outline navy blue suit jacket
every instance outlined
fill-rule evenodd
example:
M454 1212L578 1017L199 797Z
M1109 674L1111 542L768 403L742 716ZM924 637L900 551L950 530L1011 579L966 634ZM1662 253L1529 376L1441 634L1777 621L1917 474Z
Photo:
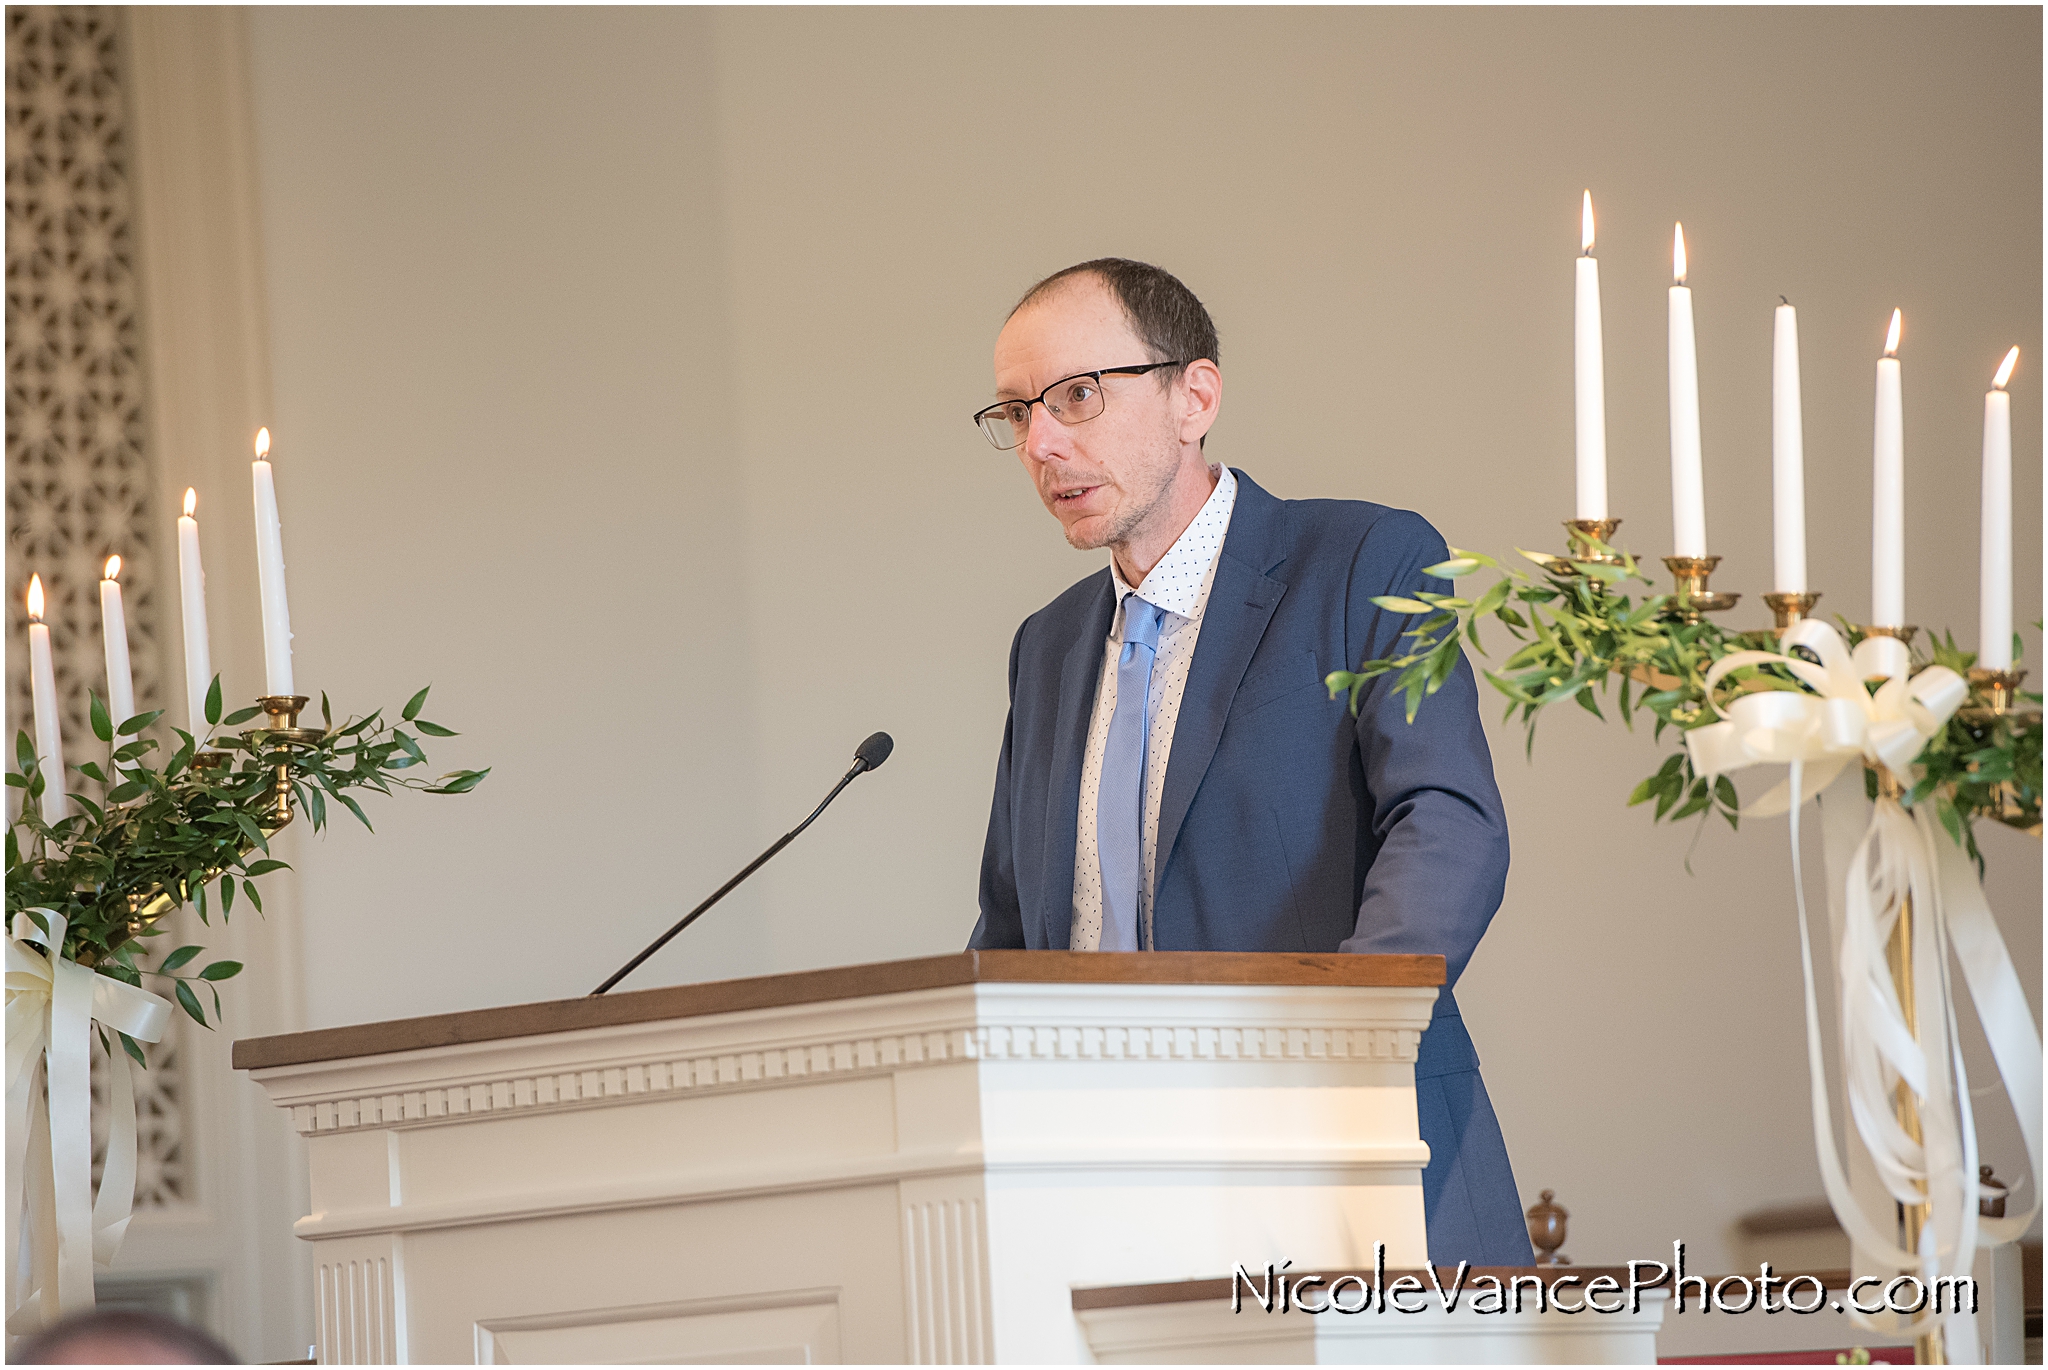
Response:
M1451 588L1419 573L1449 556L1442 537L1420 516L1363 501L1280 501L1242 473L1174 732L1159 818L1152 926L1156 950L1440 953L1450 976L1420 1047L1417 1075L1422 1137L1432 1150L1423 1181L1432 1261L1528 1265L1533 1256L1503 1140L1478 1074L1478 1060L1451 991L1502 898L1508 862L1507 825L1477 714L1474 674L1464 661L1409 725L1389 674L1366 687L1356 719L1321 684L1329 672L1397 653L1412 619L1373 605L1372 596ZM1011 707L1000 756L972 947L1068 948L1082 759L1116 597L1106 566L1024 621L1013 640L1009 671Z

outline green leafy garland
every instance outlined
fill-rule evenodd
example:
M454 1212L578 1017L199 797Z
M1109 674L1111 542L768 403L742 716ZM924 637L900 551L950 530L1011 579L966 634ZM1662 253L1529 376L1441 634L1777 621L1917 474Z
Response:
M1509 700L1505 718L1520 713L1531 756L1540 711L1569 699L1605 721L1601 700L1613 695L1618 715L1632 730L1637 711L1653 715L1655 739L1716 721L1704 687L1709 668L1733 651L1778 649L1773 631L1729 632L1708 621L1690 622L1673 593L1627 593L1630 581L1654 588L1633 557L1591 541L1578 544L1578 554L1615 560L1562 559L1520 552L1544 571L1540 579L1481 553L1452 549L1451 559L1421 571L1427 577L1457 579L1487 566L1502 577L1476 598L1419 591L1413 597L1380 595L1372 602L1393 612L1423 616L1401 636L1412 642L1405 654L1364 662L1357 671L1335 671L1325 679L1333 697L1347 690L1354 715L1367 682L1392 672L1411 724L1423 699L1437 691L1457 666L1461 634L1484 657L1479 623L1492 616L1521 644L1487 679ZM1969 722L1961 709L1919 755L1909 806L1932 797L1945 828L1977 854L1970 823L1979 816L2027 830L2040 827L2042 774L2040 729L2008 716ZM1720 813L1733 828L1739 820L1739 799L1728 777L1697 777L1682 745L1631 792L1629 805L1655 802L1655 821ZM1748 689L1806 690L1790 673L1765 664L1732 670L1719 686L1720 702ZM1935 640L1931 658L1915 658L1914 669L1931 662L1965 674L1976 658L1957 649L1951 636ZM1862 640L1862 630L1842 622L1850 646Z
M419 737L453 737L456 732L419 717L429 690L414 694L395 724L376 713L335 726L327 697L321 696L322 728L314 740L285 740L261 726L241 733L219 733L257 717L256 707L221 717L221 682L216 676L204 704L209 733L203 740L174 727L179 746L157 767L149 761L161 744L144 734L162 717L161 709L115 723L96 694L89 709L93 734L111 749L106 766L90 760L74 767L98 794L71 793L75 812L54 824L44 822L40 805L46 783L30 737L17 733L16 768L6 774L6 785L20 791L19 811L6 834L6 914L24 913L47 933L46 909L65 918L63 956L139 988L145 975L168 979L179 1007L202 1026L210 1026L195 987L211 992L216 1022L221 1014L217 983L241 972L238 961L215 960L192 974L179 974L204 948L179 945L148 970L141 963L165 913L190 900L203 923L209 921L208 886L217 883L219 913L226 920L240 895L261 913L257 878L287 866L270 855L269 838L277 829L272 810L282 766L298 812L308 815L316 832L325 826L329 797L371 826L353 791L464 793L482 782L489 770L457 770L432 781L406 773L427 763ZM123 1035L123 1047L145 1065L141 1046Z

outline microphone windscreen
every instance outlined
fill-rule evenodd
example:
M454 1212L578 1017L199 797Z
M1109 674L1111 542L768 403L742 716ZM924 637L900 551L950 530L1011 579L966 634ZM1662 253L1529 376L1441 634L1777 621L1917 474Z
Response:
M876 732L867 738L857 749L856 759L862 763L865 769L871 771L877 769L886 761L893 751L894 743L892 738L887 732Z

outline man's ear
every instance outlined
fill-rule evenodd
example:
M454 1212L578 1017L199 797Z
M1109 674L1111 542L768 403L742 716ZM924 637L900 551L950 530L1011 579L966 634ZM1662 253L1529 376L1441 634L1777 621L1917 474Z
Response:
M1200 442L1216 421L1220 408L1222 382L1219 368L1212 360L1200 359L1190 363L1184 368L1178 385L1186 401L1179 433L1181 442Z

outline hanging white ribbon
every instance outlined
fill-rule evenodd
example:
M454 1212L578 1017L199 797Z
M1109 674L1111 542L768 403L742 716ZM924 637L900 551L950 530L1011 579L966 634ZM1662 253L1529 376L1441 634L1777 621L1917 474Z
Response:
M1816 692L1759 691L1714 709L1724 720L1689 731L1686 738L1695 773L1709 779L1753 764L1786 763L1789 777L1742 812L1755 815L1789 812L1805 994L1813 1120L1824 1189L1862 1259L1928 1280L1971 1273L1976 1248L2018 1239L2040 1206L2042 1087L2041 1038L1971 862L1923 805L1910 815L1895 799L1879 798L1859 838L1843 823L1824 824L1830 895L1841 894L1837 978L1841 1056L1851 1123L1889 1197L1901 1203L1929 1203L1929 1217L1916 1252L1899 1247L1890 1210L1874 1219L1854 1198L1835 1144L1824 1066L1800 859L1799 810L1855 761L1869 761L1910 782L1912 762L1967 697L1967 684L1952 671L1933 665L1912 676L1903 643L1870 637L1851 653L1831 626L1808 619L1788 630L1782 643L1811 650L1819 664L1774 652L1735 652L1715 663L1705 680L1708 697L1731 671L1747 666L1779 666ZM1980 1219L1976 1129L1948 968L1951 956L1960 967L2022 1131L2036 1194L2024 1215ZM1885 1332L1915 1336L1945 1322L1949 1360L1972 1364L1980 1357L1975 1325L1966 1316L1937 1316L1929 1311ZM1885 952L1907 897L1912 905L1913 1026L1898 995ZM1914 1138L1897 1120L1896 1090L1912 1094L1921 1134ZM1823 800L1824 807L1861 803L1860 786L1844 781ZM1864 686L1865 675L1883 679L1874 693Z
M171 1004L156 995L98 973L62 956L67 921L49 909L37 909L48 928L21 913L7 942L5 974L7 1209L15 1277L8 1294L7 1332L26 1335L94 1305L93 1265L112 1263L132 1216L137 1144L133 1086L129 1058L117 1044L108 1054L109 1138L97 1202L91 1188L90 1045L94 1022L139 1041L157 1042L169 1022Z

